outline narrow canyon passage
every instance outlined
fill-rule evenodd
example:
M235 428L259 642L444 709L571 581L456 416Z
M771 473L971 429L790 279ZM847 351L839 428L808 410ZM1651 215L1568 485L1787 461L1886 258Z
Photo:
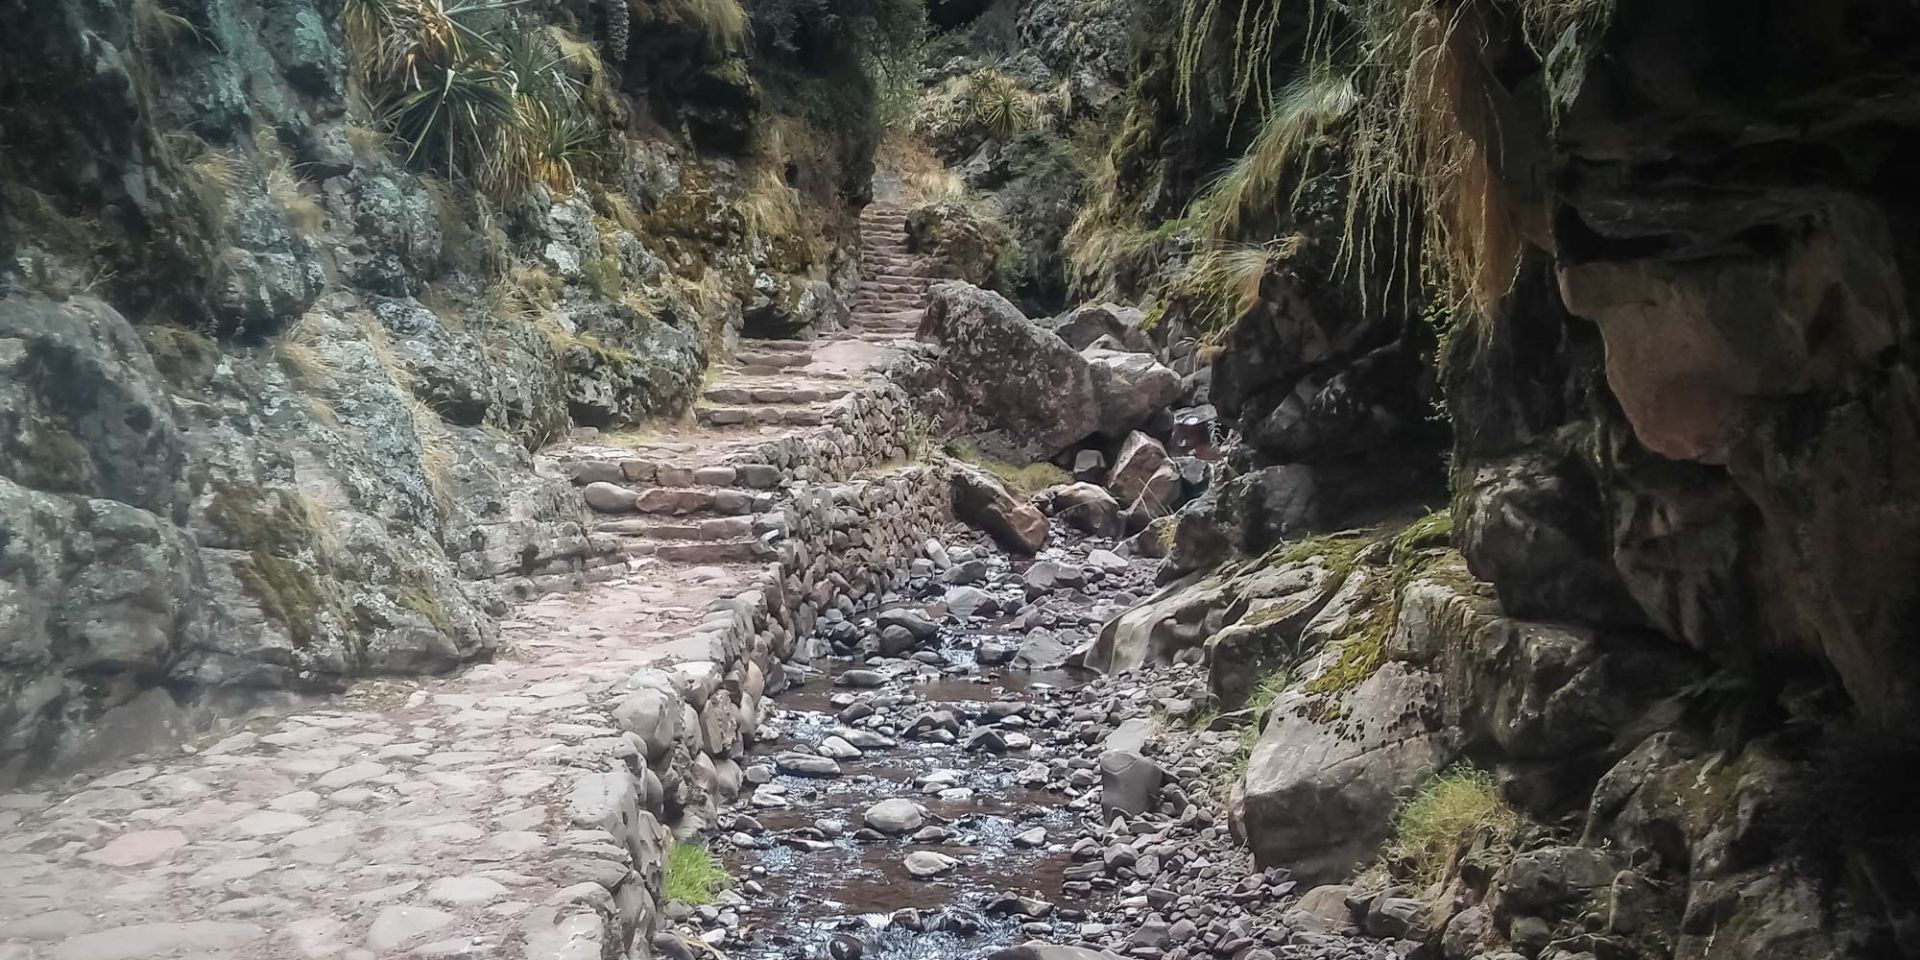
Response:
M1920 960L1920 323L1920 0L0 0L0 960Z

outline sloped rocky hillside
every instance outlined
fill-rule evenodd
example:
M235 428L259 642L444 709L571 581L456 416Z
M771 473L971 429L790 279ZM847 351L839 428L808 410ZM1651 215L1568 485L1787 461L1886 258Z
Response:
M11 4L0 54L0 528L1 767L15 772L85 755L90 741L168 739L208 709L223 712L281 693L327 690L365 673L440 671L491 652L505 599L574 586L617 557L617 546L589 535L579 496L563 479L534 472L531 452L580 428L617 432L689 409L711 359L730 350L743 329L801 336L840 325L854 281L852 214L867 192L874 132L872 83L859 64L885 31L886 5L836 14L724 2L486 4L141 0L124 4Z

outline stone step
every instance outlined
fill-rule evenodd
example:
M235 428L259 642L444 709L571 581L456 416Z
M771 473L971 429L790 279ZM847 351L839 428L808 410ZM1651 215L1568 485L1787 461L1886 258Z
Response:
M626 545L625 554L634 557L652 557L674 563L693 565L750 562L769 559L777 554L777 549L756 537L734 540L708 541L668 541L634 540Z
M692 466L665 464L658 465L651 476L642 482L657 486L672 487L732 487L756 490L766 490L778 487L787 479L783 471L771 464L755 463L727 464Z
M724 383L707 389L703 394L704 399L715 404L740 405L753 403L772 404L795 404L837 400L851 393L853 389L843 386L822 386L778 385L760 386Z
M706 517L690 516L676 522L666 522L643 519L629 519L604 521L595 525L594 532L648 540L707 541L735 540L759 536L752 516L720 516Z
M765 351L803 353L810 353L814 344L807 341L789 340L753 339L742 339L741 345L756 351Z
M823 422L827 407L820 405L756 405L752 406L702 406L695 409L696 420L702 424L712 426L761 425L817 426Z
M771 493L731 488L679 487L658 486L639 490L634 501L635 512L653 515L681 516L704 512L728 516L738 516L766 512L774 508L774 497Z
M812 361L811 353L798 353L783 351L766 352L740 351L733 358L737 364L748 366L782 369L804 366Z

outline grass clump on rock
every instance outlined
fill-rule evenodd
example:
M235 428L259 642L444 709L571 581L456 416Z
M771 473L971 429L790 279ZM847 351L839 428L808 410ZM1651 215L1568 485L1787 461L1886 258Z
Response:
M1412 796L1400 810L1394 820L1395 837L1388 852L1405 861L1413 877L1424 885L1442 881L1459 858L1480 842L1503 847L1511 842L1521 823L1517 815L1501 796L1493 775L1462 763L1443 771Z
M1001 480L1013 494L1019 497L1029 497L1050 487L1072 483L1072 477L1066 470L1047 462L1019 465L983 456L969 444L961 442L948 445L948 452L959 459L985 469Z
M696 906L712 902L715 894L729 885L729 875L705 846L691 843L676 844L669 850L665 867L664 893L670 899Z

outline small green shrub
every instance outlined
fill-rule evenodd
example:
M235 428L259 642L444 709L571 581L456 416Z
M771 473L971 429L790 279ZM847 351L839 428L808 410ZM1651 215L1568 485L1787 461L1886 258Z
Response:
M715 893L727 887L730 881L727 873L704 845L692 843L677 843L669 850L665 867L664 892L667 898L696 906L712 902Z
M1498 785L1491 774L1464 764L1449 768L1432 779L1406 802L1396 816L1390 852L1406 860L1418 882L1429 885L1443 880L1459 858L1481 839L1491 845L1506 846L1514 840L1520 825L1519 817L1500 795Z

